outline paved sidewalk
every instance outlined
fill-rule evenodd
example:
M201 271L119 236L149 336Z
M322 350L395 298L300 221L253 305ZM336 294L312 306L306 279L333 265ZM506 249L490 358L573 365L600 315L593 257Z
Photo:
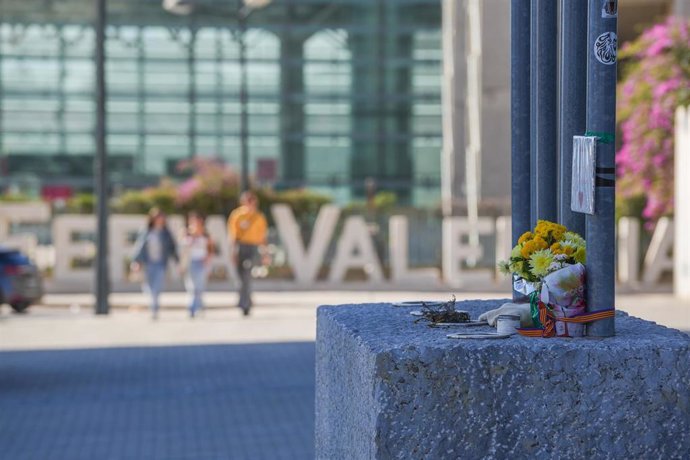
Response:
M416 299L450 299L448 294L401 292L282 292L257 293L254 298L256 305L249 318L243 317L239 309L232 307L236 301L235 293L208 293L205 297L207 309L201 317L190 321L185 309L187 297L184 293L165 293L162 298L162 309L159 321L153 322L146 307L146 297L141 294L113 294L111 299L112 311L109 316L94 316L92 295L49 295L44 298L44 306L32 306L26 315L11 314L7 306L0 310L0 350L51 349L161 345L251 343L264 343L310 341L315 339L317 306L324 304L375 302ZM471 294L468 298L476 298L492 294Z
M312 343L271 344L103 349L58 351L0 352L0 458L11 460L120 460L131 459L152 460L163 459L216 460L225 459L250 460L313 459L314 365L314 348Z
M448 293L311 291L313 292L262 292L255 295L256 307L249 318L244 318L239 310L231 306L236 300L234 293L209 293L206 297L207 310L202 317L190 321L185 311L186 297L184 293L167 293L163 295L161 319L153 323L146 308L146 298L141 294L113 294L111 300L113 307L111 315L95 317L92 312L93 297L89 295L49 295L45 297L45 306L32 306L26 315L11 314L8 307L0 308L0 350L52 349L162 345L273 343L279 342L311 341L315 339L317 305L330 304L395 301L418 299L450 299ZM640 294L620 294L617 299L618 307L631 314L675 328L690 331L690 302L678 300L668 294ZM501 298L506 296L499 293L463 293L458 295L458 300L482 298Z

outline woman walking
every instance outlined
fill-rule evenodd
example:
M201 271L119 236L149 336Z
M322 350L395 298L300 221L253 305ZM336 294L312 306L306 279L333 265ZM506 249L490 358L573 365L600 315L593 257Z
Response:
M139 235L135 247L131 269L135 272L140 271L143 267L145 275L144 288L150 295L150 307L154 321L158 318L159 306L159 299L164 283L168 263L171 258L177 262L179 261L176 245L171 233L168 228L165 214L155 207L149 213L148 225Z
M205 228L205 223L203 217L195 213L191 213L188 217L188 224L186 233L182 240L183 258L183 265L186 271L185 278L185 286L190 297L189 306L188 304L190 318L194 318L203 307L203 301L202 297L205 289L208 274L208 270L214 250L212 242Z

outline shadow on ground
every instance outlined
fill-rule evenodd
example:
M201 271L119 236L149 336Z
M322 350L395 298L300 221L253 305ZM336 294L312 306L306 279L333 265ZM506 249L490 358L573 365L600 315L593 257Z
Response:
M7 352L0 353L0 451L6 459L305 459L313 458L314 402L314 343L284 343L278 344L200 346Z

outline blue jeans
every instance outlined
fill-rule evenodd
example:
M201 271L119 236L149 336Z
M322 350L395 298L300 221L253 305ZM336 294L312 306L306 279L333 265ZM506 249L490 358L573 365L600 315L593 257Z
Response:
M147 263L145 267L146 276L145 285L145 291L150 295L151 299L150 309L155 313L159 310L159 297L163 287L166 270L166 264L162 262L155 262L151 263Z
M206 266L203 260L194 260L190 261L185 279L185 286L190 296L189 311L193 314L203 308L203 303L202 296L205 289L207 277L207 271Z

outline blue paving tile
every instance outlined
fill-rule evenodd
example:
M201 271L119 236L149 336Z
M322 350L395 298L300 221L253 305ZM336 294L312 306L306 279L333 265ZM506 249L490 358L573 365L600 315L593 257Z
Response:
M289 343L284 344L233 345L14 352L0 352L0 456L4 459L56 459L60 460L99 459L253 459L313 459L314 403L314 343Z

